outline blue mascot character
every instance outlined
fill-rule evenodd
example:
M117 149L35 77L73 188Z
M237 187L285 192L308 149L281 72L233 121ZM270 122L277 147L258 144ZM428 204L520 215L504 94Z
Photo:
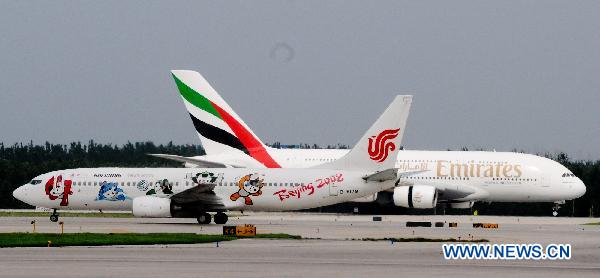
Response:
M109 183L105 181L101 185L101 187L97 197L96 200L101 201L101 200L114 201L124 201L128 199L129 199L125 194L123 190L124 189L119 188L117 183Z

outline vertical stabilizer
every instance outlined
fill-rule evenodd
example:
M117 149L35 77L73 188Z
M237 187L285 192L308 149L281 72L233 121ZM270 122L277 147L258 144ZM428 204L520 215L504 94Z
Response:
M376 121L356 144L350 152L336 161L315 166L314 168L335 169L352 169L370 171L377 171L394 168L397 158L412 101L412 95L398 95Z
M217 154L232 151L240 151L250 156L268 168L280 168L279 164L274 160L267 150L268 149L235 112L212 87L198 72L185 70L172 70L171 72L203 146L207 154Z

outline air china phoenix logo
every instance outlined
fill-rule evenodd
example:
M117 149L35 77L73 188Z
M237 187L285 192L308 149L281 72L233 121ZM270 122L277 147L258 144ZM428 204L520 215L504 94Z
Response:
M371 136L368 140L368 152L370 159L380 163L386 160L390 151L394 151L396 147L394 143L389 141L397 137L399 133L400 129L388 129L383 131L375 136Z

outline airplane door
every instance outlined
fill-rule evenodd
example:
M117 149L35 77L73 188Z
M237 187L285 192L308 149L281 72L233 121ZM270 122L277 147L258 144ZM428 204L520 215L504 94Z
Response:
M541 187L549 187L549 182L545 177L544 175L537 175L537 180L534 184Z
M329 192L330 196L337 196L339 192L338 191L338 187L336 183L331 183L329 186Z

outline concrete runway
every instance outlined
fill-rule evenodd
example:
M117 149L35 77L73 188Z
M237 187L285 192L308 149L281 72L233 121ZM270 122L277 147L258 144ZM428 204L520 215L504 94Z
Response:
M283 233L296 234L313 240L262 240L250 239L214 244L180 245L44 248L0 248L0 277L76 277L80 276L97 277L186 277L195 276L245 277L318 276L382 277L416 275L428 277L436 275L470 277L492 276L567 277L600 277L600 226L584 226L579 224L600 221L600 219L581 218L458 216L384 216L382 222L373 222L371 216L292 213L253 213L238 217L230 217L230 224L255 224L259 233ZM352 239L415 236L435 238L458 237L486 238L495 243L571 243L573 248L573 258L568 261L502 261L498 260L446 261L441 253L441 243L391 243L387 241L372 242L347 240ZM64 218L66 232L176 232L221 233L221 225L197 225L193 219L84 218ZM0 219L0 232L31 231L30 221L36 218L39 232L59 232L59 227L45 218L9 217ZM459 228L405 228L405 221L423 221L459 222ZM471 222L492 222L501 224L498 230L471 228Z

